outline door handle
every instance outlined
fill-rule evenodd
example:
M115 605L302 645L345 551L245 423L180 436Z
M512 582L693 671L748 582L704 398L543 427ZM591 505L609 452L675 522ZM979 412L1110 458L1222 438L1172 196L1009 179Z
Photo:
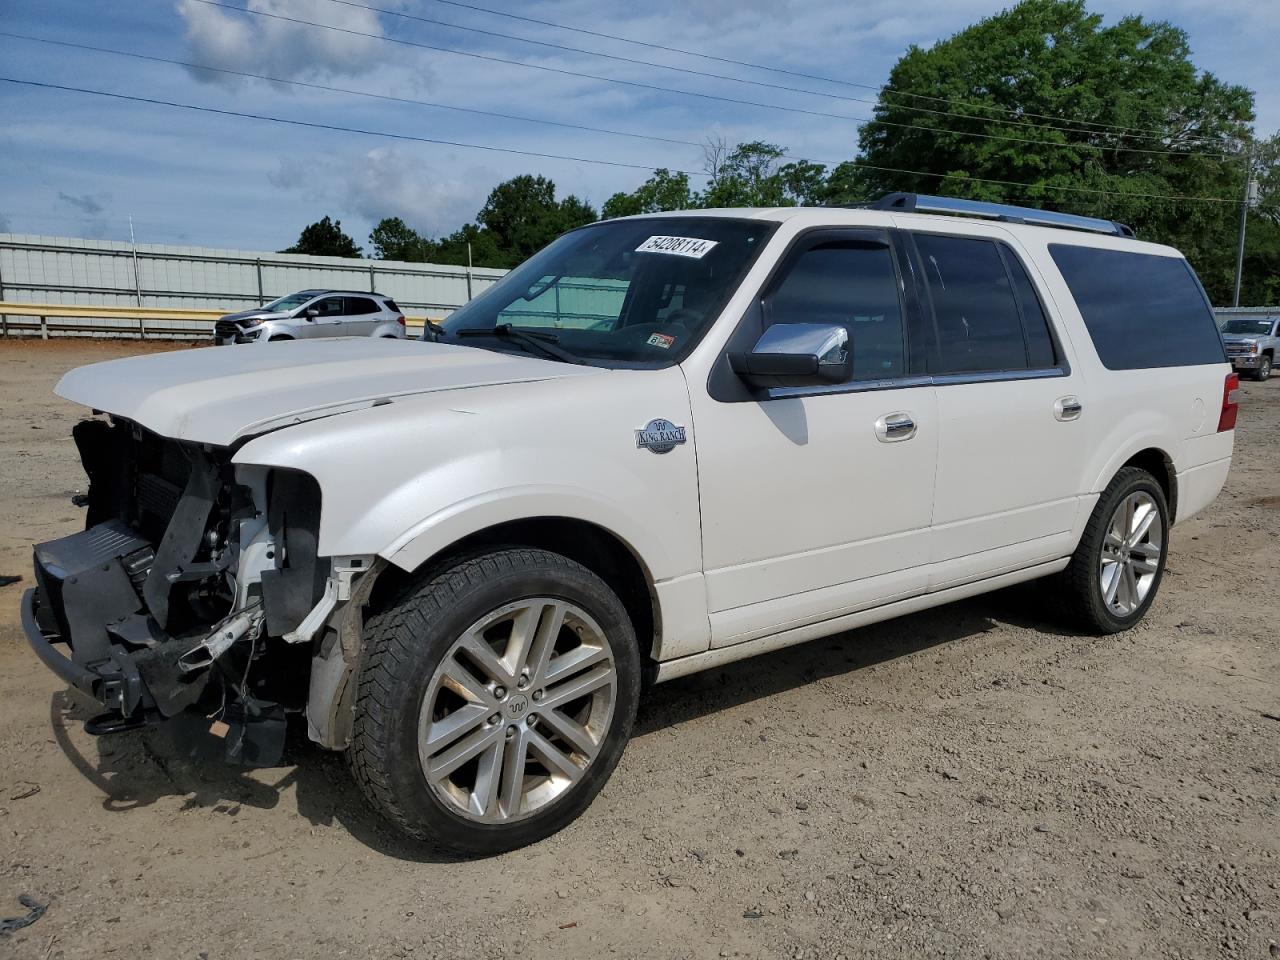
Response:
M917 433L917 426L911 415L905 412L898 412L884 415L875 422L875 430L877 438L882 442L897 442L911 439Z
M1056 419L1060 421L1072 421L1078 419L1082 412L1082 404L1079 398L1073 395L1069 395L1058 399L1054 406L1054 414Z

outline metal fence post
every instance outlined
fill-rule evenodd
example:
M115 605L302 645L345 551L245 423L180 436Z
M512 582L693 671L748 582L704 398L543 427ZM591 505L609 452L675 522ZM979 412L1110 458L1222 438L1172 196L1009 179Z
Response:
M256 267L257 287L259 303L260 307L265 305L262 270L262 263L261 258L256 258L255 263Z
M7 315L0 311L0 330L3 336L7 338L8 334L8 322ZM4 294L3 273L0 269L0 305L4 300Z
M368 267L370 288L369 289L371 293L375 293L376 291L374 264L370 262Z
M49 339L49 335L46 316L40 316L39 319L41 333L41 337L44 341Z

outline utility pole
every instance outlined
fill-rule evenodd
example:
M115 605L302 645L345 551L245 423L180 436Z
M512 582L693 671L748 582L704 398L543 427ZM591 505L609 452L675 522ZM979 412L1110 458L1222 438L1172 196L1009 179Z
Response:
M467 243L467 266L466 279L467 297L468 303L473 296L472 285L472 247L469 240Z
M1233 307L1239 307L1242 281L1243 258L1244 254L1248 211L1251 204L1255 198L1256 190L1256 184L1252 177L1252 153L1250 149L1245 156L1246 162L1245 166L1244 189L1241 205L1233 302Z
M133 223L131 213L128 218L135 285L136 298L139 309L143 306L143 301L140 286L140 278L138 257ZM140 339L146 339L146 332L145 321L140 313L138 323Z

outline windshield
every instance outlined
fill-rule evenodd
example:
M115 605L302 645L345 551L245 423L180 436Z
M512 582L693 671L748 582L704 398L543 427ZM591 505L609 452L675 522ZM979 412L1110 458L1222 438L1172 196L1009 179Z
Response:
M489 348L546 354L519 331L527 331L585 363L646 368L671 365L688 353L711 325L777 225L771 222L705 217L667 217L638 220L607 221L563 235L442 322L441 340Z
M1266 335L1270 333L1274 318L1231 318L1226 321L1221 328L1224 333L1233 334L1257 334Z
M288 295L268 304L261 309L265 312L285 312L293 310L314 298L315 294L311 292L301 292Z

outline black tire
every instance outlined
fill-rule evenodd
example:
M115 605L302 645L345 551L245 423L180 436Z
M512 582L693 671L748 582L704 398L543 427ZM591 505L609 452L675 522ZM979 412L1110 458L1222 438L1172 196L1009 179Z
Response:
M1269 379L1272 369L1272 358L1268 355L1264 354L1260 359L1258 367L1253 371L1252 378L1256 381L1265 381Z
M600 578L585 567L561 555L537 549L510 547L457 559L430 572L369 621L366 627L355 707L353 738L348 753L355 778L377 809L404 835L459 855L492 855L535 843L568 825L586 809L614 770L632 731L640 687L640 656L632 624L621 601ZM428 783L418 755L419 715L432 677L460 635L487 614L511 602L534 597L555 597L577 605L594 619L609 640L616 672L616 690L611 721L597 753L576 783L543 809L507 823L482 823L466 818L439 798Z
M1162 579L1168 552L1169 513L1166 497L1159 483L1148 471L1134 467L1125 467L1116 474L1097 502L1069 565L1059 576L1054 586L1062 613L1075 625L1088 631L1103 635L1121 632L1132 627L1142 619L1156 597ZM1104 601L1100 569L1104 539L1115 511L1131 495L1139 492L1149 495L1157 507L1161 549L1153 579L1142 602L1128 615L1120 616Z

